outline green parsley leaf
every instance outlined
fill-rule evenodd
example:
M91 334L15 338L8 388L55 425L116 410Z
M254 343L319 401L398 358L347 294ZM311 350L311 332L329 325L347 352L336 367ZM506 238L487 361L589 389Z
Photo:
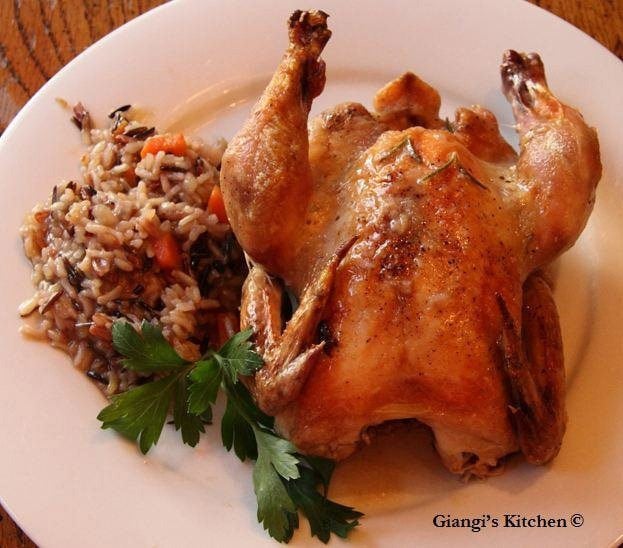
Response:
M229 339L214 356L223 370L228 376L232 383L237 383L238 379L238 375L251 375L262 367L264 363L260 355L253 350L253 345L249 340L253 333L251 329L247 329L236 334Z
M141 331L140 335L128 322L120 321L113 322L112 330L113 346L124 358L121 363L127 368L138 372L153 373L173 370L189 363L179 356L170 344L166 341L160 329L144 320L141 325Z
M225 412L222 418L221 425L221 435L223 444L229 452L233 446L235 454L243 462L246 458L257 459L257 447L252 427L246 419L240 412L234 401L228 398Z
M261 411L254 402L251 395L243 383L232 384L226 377L222 385L228 399L232 401L240 412L250 424L256 424L271 430L274 425L274 421L273 417L267 415Z
M102 429L112 428L132 440L139 440L140 451L144 454L158 441L168 414L170 406L184 372L167 376L159 380L148 383L111 398L111 403L99 413L97 417L102 423Z
M221 422L222 441L227 450L233 449L238 458L256 460L253 471L253 483L258 505L257 518L272 537L281 542L288 542L299 525L298 508L306 515L310 523L311 533L326 543L332 533L344 538L357 523L361 513L327 499L326 494L334 466L333 461L300 455L292 444L275 433L273 418L258 409L245 385L238 381L238 375L249 376L262 367L263 362L250 341L251 329L236 334L216 353L212 353L196 363L190 363L181 358L163 336L160 328L143 321L139 333L127 322L116 322L113 326L113 345L123 357L124 366L135 371L165 374L166 376L111 398L111 403L97 415L104 428L112 428L138 442L144 454L158 441L168 414L172 410L175 429L181 431L183 442L195 447L205 429L204 424L212 422L212 408L220 387L227 397L226 409Z
M177 384L173 414L173 418L176 431L181 430L182 439L185 444L195 447L199 441L201 433L205 432L204 424L200 413L194 414L189 411L187 404L187 382L185 376L182 376ZM203 412L207 411L204 408Z
M304 461L316 474L323 486L325 493L326 494L335 466L335 461L320 457L299 455L299 459Z
M272 537L281 542L287 542L292 536L294 529L298 527L298 518L296 506L288 494L282 479L294 479L299 477L298 459L294 454L296 449L290 442L258 427L252 425L256 445L257 457L253 472L253 482L258 506L257 519L269 533Z
M213 358L196 362L189 376L191 383L188 389L188 409L190 413L197 415L201 415L209 409L211 410L211 405L215 403L219 388L223 378L223 374L218 362Z
M297 479L300 475L298 468L299 459L294 455L296 448L289 441L254 426L253 430L257 444L258 454L258 462L261 457L269 462L274 468L279 475L285 479Z
M258 520L274 539L280 542L287 542L292 537L294 526L298 526L298 519L293 519L297 511L297 507L289 496L285 486L271 461L272 452L260 450L253 471L253 482L258 506L257 515Z
M364 515L352 508L334 502L321 495L316 489L316 485L322 480L311 468L300 467L300 478L284 482L287 492L294 503L305 515L309 522L312 536L316 536L324 543L329 542L331 533L346 539L349 532L359 524L358 519Z

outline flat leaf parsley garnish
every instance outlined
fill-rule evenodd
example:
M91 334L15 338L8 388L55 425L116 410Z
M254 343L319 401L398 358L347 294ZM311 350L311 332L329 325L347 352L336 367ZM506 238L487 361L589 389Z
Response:
M240 460L254 459L253 483L258 505L257 518L272 537L281 542L288 542L299 524L298 510L308 518L312 535L327 544L332 533L344 538L356 526L362 513L327 499L327 489L334 467L334 461L301 455L292 444L278 435L274 429L273 418L265 414L255 405L249 392L238 379L238 375L251 375L263 366L263 361L250 342L251 329L237 333L216 352L210 351L198 362L189 362L180 357L163 336L159 328L144 320L138 333L128 322L116 321L112 330L114 348L123 356L122 365L136 372L159 374L157 379L111 398L111 403L97 415L104 429L111 428L137 442L144 455L158 441L167 418L172 412L175 429L181 431L183 442L192 446L197 445L205 424L212 422L212 407L220 390L226 396L226 408L221 421L221 439L227 451L233 450Z

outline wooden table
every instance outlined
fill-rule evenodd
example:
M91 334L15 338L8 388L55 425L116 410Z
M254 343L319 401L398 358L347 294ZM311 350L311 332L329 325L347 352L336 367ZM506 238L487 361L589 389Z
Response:
M91 44L115 28L163 2L159 0L60 0L53 2L42 0L0 0L0 119L0 134L18 111L38 89L64 65ZM529 0L567 20L596 39L623 60L623 0ZM28 547L35 546L0 506L0 547L5 548Z

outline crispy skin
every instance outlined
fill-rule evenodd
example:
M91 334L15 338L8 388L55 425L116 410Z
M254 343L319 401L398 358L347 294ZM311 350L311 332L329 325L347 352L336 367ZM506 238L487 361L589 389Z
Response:
M534 464L545 464L558 453L566 425L566 415L564 403L565 387L565 376L559 320L550 287L538 270L524 283L522 319L523 333L519 333L502 297L497 296L503 320L502 334L500 344L502 353L501 370L509 401L509 416L516 429L521 449L528 461Z
M564 367L555 305L537 270L575 242L589 215L601 169L596 135L576 111L558 101L547 88L539 56L507 52L502 65L503 87L517 118L522 147L518 157L500 135L494 115L479 106L458 110L452 128L446 129L439 119L439 94L410 72L389 83L375 97L376 114L355 103L340 104L307 124L311 96L321 92L324 65L318 57L328 37L324 13L295 14L290 22L291 44L251 118L230 145L224 157L221 182L232 226L255 265L243 292L242 325L252 325L267 365L249 384L261 407L276 417L278 428L306 453L342 459L352 453L369 427L395 419L416 419L430 426L442 461L452 472L488 475L508 453L522 450L533 463L547 462L558 452L564 431ZM280 316L282 281L302 303L289 322Z
M377 92L374 98L374 106L379 118L393 129L401 130L414 126L418 126L437 129L443 127L443 123L439 118L439 112L441 101L439 94L436 90L411 72L407 72L389 83Z
M456 112L454 126L454 135L474 154L484 161L499 164L507 163L511 165L517 162L517 155L513 148L504 140L500 134L496 118L490 111L479 106L474 106L470 108L459 108Z

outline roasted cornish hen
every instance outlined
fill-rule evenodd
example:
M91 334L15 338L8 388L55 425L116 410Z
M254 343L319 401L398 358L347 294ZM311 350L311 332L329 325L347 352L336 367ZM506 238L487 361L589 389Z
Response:
M341 459L350 455L370 427L394 419L416 419L431 427L442 462L453 472L487 475L505 455L522 450L527 460L540 465L557 455L565 429L565 382L559 324L555 304L541 270L575 242L588 219L601 169L596 133L573 108L562 104L548 89L539 55L505 52L502 65L502 87L513 109L520 138L520 155L501 137L494 114L481 107L460 108L451 124L439 120L440 94L409 72L383 87L374 98L375 113L356 103L342 103L307 123L312 100L324 90L325 66L319 55L330 37L324 12L295 12L289 20L289 47L249 120L228 147L222 162L221 183L230 222L253 267L244 286L241 325L252 327L266 366L247 382L261 409L276 417L277 427L305 453ZM290 318L284 315L286 295L294 296L297 305Z

